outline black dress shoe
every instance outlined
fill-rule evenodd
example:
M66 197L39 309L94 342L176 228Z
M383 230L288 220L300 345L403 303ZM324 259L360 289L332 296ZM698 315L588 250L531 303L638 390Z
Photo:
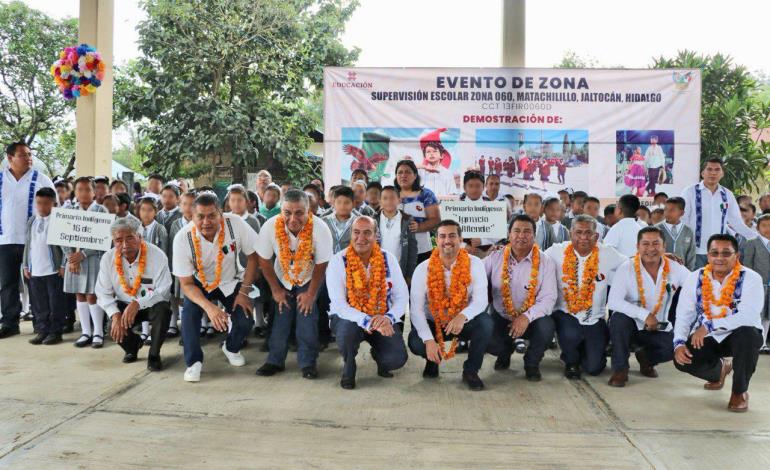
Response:
M147 367L148 370L154 372L161 371L163 367L162 364L161 358L158 356L148 356Z
M263 376L272 376L279 372L285 371L283 367L268 363L265 364L256 370L256 375Z
M437 378L439 375L439 365L436 363L426 359L426 364L423 373L423 378Z
M2 325L1 327L0 325L0 339L6 338L9 337L20 334L20 331L18 327L10 327L6 325Z
M33 338L28 341L29 343L35 345L41 345L47 336L47 335L41 333L39 334L38 334Z
M46 345L53 345L58 344L62 342L62 335L58 334L48 334L41 344Z
M466 341L459 341L458 347L456 349L456 353L467 353L469 349L468 342Z
M377 372L378 376L385 378L393 378L394 376L391 372L386 369L378 367L378 371Z
M319 375L315 366L307 366L309 367L302 368L302 376L303 378L312 380L318 378Z
M86 347L92 343L92 337L84 334L80 336L80 337L74 344L74 346L78 348L82 348Z
M484 385L482 381L476 373L467 372L463 372L462 377L463 382L467 384L470 390L475 391L480 391L484 389Z
M540 372L539 367L529 367L525 366L525 376L528 381L535 382L541 381L542 377Z
M566 365L565 368L564 375L567 379L574 380L579 380L581 377L581 373L580 369L578 365L574 364L575 365Z
M31 312L27 312L20 318L25 321L32 321L34 318L33 314Z
M132 363L136 361L137 359L137 353L133 353L129 352L124 355L122 362L125 363Z
M355 378L353 377L342 377L340 384L341 388L348 390L350 390L355 389L356 385Z
M510 368L510 356L506 357L502 356L498 356L498 357L495 362L494 366L494 370L506 370Z
M178 328L174 327L170 327L167 332L166 338L175 338L179 336L179 332Z

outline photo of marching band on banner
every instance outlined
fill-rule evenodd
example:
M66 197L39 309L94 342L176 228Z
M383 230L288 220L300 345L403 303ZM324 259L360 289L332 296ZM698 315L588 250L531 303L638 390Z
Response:
M396 162L405 159L415 161L422 185L431 190L440 198L457 198L461 192L461 179L464 169L458 154L459 128L342 128L342 145L343 157L341 174L343 181L349 181L353 171L358 170L366 171L371 181L380 181L383 185L394 184Z
M511 129L476 129L475 161L476 167L485 176L493 174L499 176L501 184L501 192L510 194L515 187L526 192L554 193L563 188L580 186L588 180L588 130Z
M674 183L673 171L674 163L674 130L619 130L616 134L616 195L633 194L639 197L651 197L660 190L659 185L669 185Z

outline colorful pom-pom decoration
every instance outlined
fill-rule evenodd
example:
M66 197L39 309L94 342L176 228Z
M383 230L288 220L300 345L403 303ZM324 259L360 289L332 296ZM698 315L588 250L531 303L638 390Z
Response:
M86 44L75 47L68 47L59 52L59 59L52 64L50 71L60 91L65 99L73 99L94 94L104 78L105 72L105 65L96 49Z

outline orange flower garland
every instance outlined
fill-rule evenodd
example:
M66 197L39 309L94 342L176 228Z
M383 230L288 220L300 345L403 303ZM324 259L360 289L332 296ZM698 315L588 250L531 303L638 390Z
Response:
M663 255L663 278L656 304L650 312L653 316L656 316L663 302L666 292L668 276L670 269L669 259ZM634 266L640 302L641 307L646 309L647 307L641 271L641 266L640 255L638 254L634 256Z
M387 285L386 278L385 257L379 246L375 241L369 261L371 275L367 275L366 270L361 259L352 247L347 250L346 278L347 296L349 304L356 309L371 316L385 314L387 310Z
M289 240L286 230L284 215L277 215L275 223L275 234L278 242L279 250L279 260L283 273L283 278L293 286L299 286L302 282L302 275L308 269L312 262L313 242L312 238L313 232L313 216L309 216L308 221L299 233L297 249L294 253L291 252Z
M429 260L427 281L428 285L428 305L435 324L435 336L442 358L447 359L454 357L458 344L457 336L452 341L449 351L445 351L445 346L443 328L465 308L468 302L467 289L471 282L470 263L470 257L465 249L461 249L451 272L449 291L447 293L444 275L444 270L438 249L434 249Z
M211 292L219 286L222 276L222 270L224 255L223 247L225 238L224 217L220 218L220 224L217 245L217 258L215 272L215 279L211 284L207 283L204 269L200 244L200 240L197 234L197 227L193 224L192 231L191 229L198 279L206 292Z
M737 261L729 276L724 283L722 287L719 300L715 301L713 294L713 286L711 276L712 269L710 263L703 269L702 292L704 314L708 320L723 318L727 316L727 308L733 302L734 294L737 282L740 276L740 272L742 265ZM721 308L719 314L713 315L711 309L712 304Z
M508 244L504 250L503 254L502 283L502 289L503 303L507 314L514 318L529 310L535 304L540 260L539 247L534 245L532 251L532 263L530 275L530 280L527 287L527 297L519 309L514 309L510 281L510 273L507 265L511 255L511 248Z
M582 281L579 283L577 279L578 265L578 259L573 247L572 243L569 243L564 252L564 261L562 269L563 275L562 280L564 283L563 289L565 298L569 312L574 315L589 308L592 304L595 287L595 279L598 273L599 252L598 247L594 247L586 262L583 274Z
M121 252L117 250L115 251L114 262L116 271L118 275L121 287L125 294L131 297L135 297L141 286L141 282L146 266L146 258L147 250L146 241L141 241L137 275L131 287L128 287L125 277L122 261L122 256Z

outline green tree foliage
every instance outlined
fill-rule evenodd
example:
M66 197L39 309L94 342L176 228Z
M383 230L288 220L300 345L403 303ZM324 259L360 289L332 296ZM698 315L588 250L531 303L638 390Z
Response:
M63 172L74 164L74 133L72 122L66 118L74 109L74 102L64 100L50 75L49 67L58 57L58 53L63 47L74 45L77 40L77 20L72 19L56 20L39 11L30 8L18 0L8 3L0 3L0 138L3 142L24 141L33 148L35 156L44 163L51 175Z
M702 71L701 147L701 160L714 156L722 157L725 161L725 176L722 182L726 187L736 191L760 190L762 185L768 184L764 179L764 172L767 167L767 156L770 151L770 147L752 135L752 130L770 127L770 102L761 99L761 87L757 80L742 66L734 64L731 58L721 54L711 55L701 55L691 51L681 51L675 58L660 57L654 60L653 68L696 68Z
M359 51L346 49L338 39L356 4L331 0L205 0L194 2L179 2L171 0L146 0L143 4L148 16L138 27L142 57L120 69L116 79L116 123L128 119L138 123L140 134L146 139L145 156L153 169L167 175L191 176L211 169L213 163L232 161L235 180L244 180L243 168L261 167L286 170L289 180L298 183L307 179L313 165L302 155L310 141L308 134L321 122L311 103L321 91L324 66L343 66L353 62Z

